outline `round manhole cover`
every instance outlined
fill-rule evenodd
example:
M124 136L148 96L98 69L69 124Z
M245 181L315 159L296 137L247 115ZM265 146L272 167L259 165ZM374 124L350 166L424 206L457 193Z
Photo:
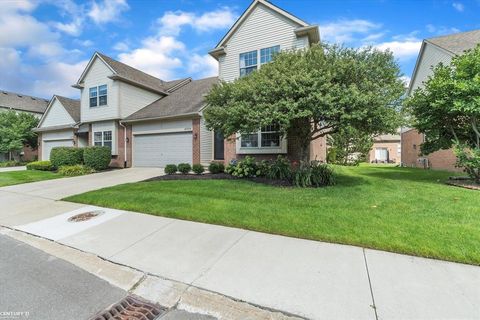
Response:
M73 216L68 219L69 222L78 222L87 221L100 215L104 213L105 212L100 210L96 210L94 211L90 211L79 214Z

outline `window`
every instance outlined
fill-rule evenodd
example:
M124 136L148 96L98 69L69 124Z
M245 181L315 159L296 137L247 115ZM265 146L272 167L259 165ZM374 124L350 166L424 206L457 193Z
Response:
M90 107L96 107L98 105L97 100L97 87L92 87L94 88L90 88L89 91Z
M112 148L112 131L100 131L98 132L94 132L94 145L97 146L105 146L110 148L111 150Z
M278 125L270 125L264 127L259 131L255 133L245 134L241 134L241 148L258 148L260 147L265 148L280 148L281 136Z
M240 77L246 76L257 69L258 58L257 57L257 50L253 51L252 51L245 53L240 54Z
M271 61L272 61L274 55L278 53L280 51L280 47L279 45L271 47L267 48L265 48L260 50L260 63L263 64L267 63Z
M102 106L107 105L107 85L101 85L101 86L89 88L89 95L90 107Z

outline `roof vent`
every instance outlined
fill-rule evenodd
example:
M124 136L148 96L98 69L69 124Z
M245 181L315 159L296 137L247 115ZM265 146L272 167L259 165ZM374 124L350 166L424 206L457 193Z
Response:
M6 95L8 95L8 93L4 91L2 93Z
M36 98L32 97L31 98L32 100L36 100Z
M20 95L16 95L21 98L24 96Z

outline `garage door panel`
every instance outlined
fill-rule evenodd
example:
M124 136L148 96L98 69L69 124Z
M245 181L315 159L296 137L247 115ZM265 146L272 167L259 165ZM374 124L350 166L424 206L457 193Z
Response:
M46 141L42 141L42 160L49 160L51 151L54 147L72 147L73 145L73 140L69 139L65 139L67 140L58 140Z
M192 164L192 132L183 132L181 133L169 133L159 134L137 135L134 136L133 150L133 165L139 167L163 167L167 164L176 164L184 162Z

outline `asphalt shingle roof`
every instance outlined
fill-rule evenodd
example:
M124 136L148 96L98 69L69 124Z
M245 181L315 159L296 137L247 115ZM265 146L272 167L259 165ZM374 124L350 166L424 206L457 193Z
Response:
M442 36L426 39L427 41L436 45L457 55L461 54L465 51L473 48L480 43L480 30L475 30L471 31Z
M59 101L74 120L74 121L79 122L80 120L80 100L77 99L77 100L64 97L56 95L56 96Z
M0 107L30 112L39 113L44 113L48 105L49 100L42 98L35 97L18 93L9 92L0 90Z
M165 81L157 78L137 69L120 62L101 53L97 52L97 53L114 71L117 75L121 77L154 90L164 92L168 92L172 87L187 79L181 79L170 81Z
M204 95L208 93L215 83L218 83L218 77L212 77L198 80L193 80L174 91L169 95L159 99L149 105L134 113L125 119L126 121L133 120L141 120L146 119L168 117L199 112L204 105Z

